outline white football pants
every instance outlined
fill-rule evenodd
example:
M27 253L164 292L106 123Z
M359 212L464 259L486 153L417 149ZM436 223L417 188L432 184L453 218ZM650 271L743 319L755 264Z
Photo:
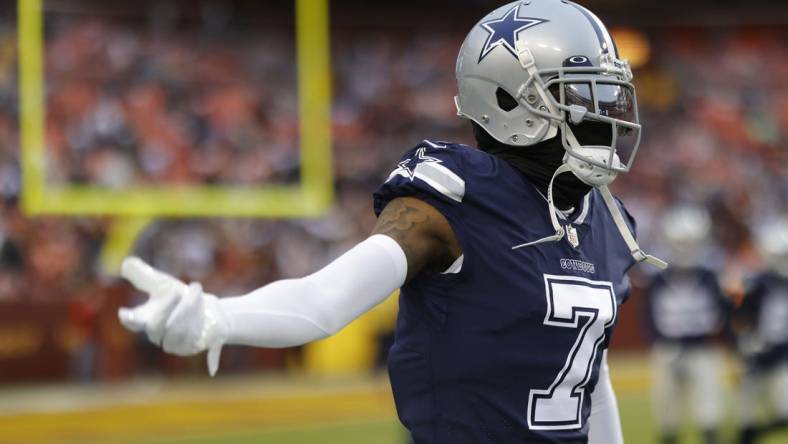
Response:
M680 428L686 404L688 401L691 414L698 427L704 430L716 429L721 423L724 413L724 396L723 373L725 362L722 352L714 345L686 348L671 344L656 344L652 349L652 368L653 372L652 393L653 412L661 433L676 433Z
M770 370L762 372L748 372L743 377L739 392L739 419L742 426L752 426L756 425L760 416L766 408L779 418L788 420L788 362Z

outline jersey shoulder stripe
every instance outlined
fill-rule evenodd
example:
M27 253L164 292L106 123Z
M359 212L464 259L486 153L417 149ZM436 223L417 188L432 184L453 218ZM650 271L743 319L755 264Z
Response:
M397 181L413 182L419 181L426 185L439 194L456 202L462 202L466 191L466 183L461 176L457 148L453 145L431 142L426 140L415 148L406 153L387 179L386 183Z
M399 167L392 172L387 181L391 181L394 177L399 176L407 178L411 180L419 179L443 195L457 202L462 202L465 194L465 181L449 169L438 163L432 162L426 162L416 165L413 171Z

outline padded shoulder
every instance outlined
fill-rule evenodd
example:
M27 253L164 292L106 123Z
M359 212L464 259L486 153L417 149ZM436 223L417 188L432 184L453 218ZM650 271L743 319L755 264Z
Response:
M398 197L412 196L432 202L435 201L450 205L460 204L466 196L466 182L464 178L464 166L472 148L463 145L425 140L419 144L407 151L401 158L384 183L374 194L374 205L376 214L380 214L388 202Z

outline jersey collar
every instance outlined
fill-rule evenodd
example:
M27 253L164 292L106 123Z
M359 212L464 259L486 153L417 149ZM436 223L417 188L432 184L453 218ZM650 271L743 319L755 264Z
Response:
M585 225L590 218L589 216L591 212L593 194L595 193L593 189L584 196L579 209L574 207L566 212L562 211L557 211L558 218L564 221L568 221L575 225ZM534 186L534 188L541 197L547 202L547 197L543 195L539 189Z

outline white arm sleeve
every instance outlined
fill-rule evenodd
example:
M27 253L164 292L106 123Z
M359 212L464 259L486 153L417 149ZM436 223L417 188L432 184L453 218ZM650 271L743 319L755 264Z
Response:
M229 323L229 332L227 343L275 348L296 346L327 337L334 334L358 317L383 301L406 281L407 263L404 252L396 241L386 235L374 235L353 248L324 268L306 278L277 281L243 296L221 299L220 303Z
M594 391L591 396L592 400L591 412L589 421L589 444L624 444L616 397L610 380L608 364L607 363L607 351L605 351L600 369L599 379Z

